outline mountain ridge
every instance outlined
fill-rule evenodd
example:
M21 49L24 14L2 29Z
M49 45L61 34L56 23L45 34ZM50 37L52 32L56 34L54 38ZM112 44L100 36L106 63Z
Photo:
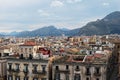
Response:
M62 36L60 35L65 34L67 36L79 36L84 35L88 36L93 35L101 35L116 34L120 34L120 11L116 11L114 12L113 12L107 15L102 19L98 19L95 21L89 22L84 26L80 28L72 29L72 30L61 28L62 29L58 29L54 26L53 25L47 26L40 28L30 31L15 32L15 33L13 32L12 34L12 31L10 35L18 37L26 37L30 36L28 37L43 36Z
M113 12L104 17L103 19L91 22L87 23L86 25L81 28L78 34L81 35L102 35L113 34L117 34L115 33L120 34L120 11L116 11L114 12Z

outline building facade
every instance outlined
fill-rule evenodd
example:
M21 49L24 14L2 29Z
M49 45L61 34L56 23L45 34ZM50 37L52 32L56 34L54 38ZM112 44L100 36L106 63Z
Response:
M7 80L7 60L3 59L0 59L0 80Z
M103 62L101 63L102 62L98 63L95 62L91 63L93 62L88 62L84 59L87 59L87 57L83 57L79 56L75 59L75 56L74 59L70 59L74 57L68 57L68 60L67 58L65 59L64 57L58 60L54 61L53 62L52 71L53 75L52 80L106 80L106 74L107 64Z
M48 60L43 60L33 59L29 60L23 59L10 58L6 59L8 60L7 65L7 80L48 80L49 76L48 69L49 71Z

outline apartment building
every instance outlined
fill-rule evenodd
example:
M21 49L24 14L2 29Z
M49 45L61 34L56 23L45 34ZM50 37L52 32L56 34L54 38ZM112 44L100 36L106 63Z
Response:
M11 58L7 58L8 62L7 63L7 80L48 80L49 76L49 69L48 60L44 60L40 59L42 60L38 59L23 59Z
M93 61L93 56L94 58L98 56L98 55L90 56L83 56L77 55L75 56L69 56L60 58L60 59L53 62L53 66L52 70L53 76L52 80L106 80L106 63L105 63L103 59L103 61L99 61L99 63L97 59ZM100 56L98 57L103 57L103 55L99 55Z
M36 51L40 48L39 47L35 42L31 41L25 41L25 43L20 45L19 46L19 55L16 56L12 55L8 57L10 58L7 58L7 80L48 80L49 78L49 63L48 59L39 58L35 57L38 56L36 55L41 53L36 53L38 52Z
M5 59L0 58L0 80L7 80L7 60Z
M32 56L34 59L36 56L36 52L39 46L34 42L32 41L25 41L25 43L20 45L19 46L19 55L21 55L26 58L29 58L27 57Z

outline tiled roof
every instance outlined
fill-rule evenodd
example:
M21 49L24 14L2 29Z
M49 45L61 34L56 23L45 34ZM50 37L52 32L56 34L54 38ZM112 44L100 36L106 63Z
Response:
M19 46L35 46L37 44L35 42L31 41L27 41L23 44Z
M50 54L50 50L46 50L45 48L39 48L37 51L37 53L42 53L40 54L46 55Z

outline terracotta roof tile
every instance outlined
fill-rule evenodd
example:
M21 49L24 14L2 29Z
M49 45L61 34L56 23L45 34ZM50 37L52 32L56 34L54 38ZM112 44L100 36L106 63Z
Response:
M35 42L31 41L27 41L23 44L19 46L35 46L37 44Z

